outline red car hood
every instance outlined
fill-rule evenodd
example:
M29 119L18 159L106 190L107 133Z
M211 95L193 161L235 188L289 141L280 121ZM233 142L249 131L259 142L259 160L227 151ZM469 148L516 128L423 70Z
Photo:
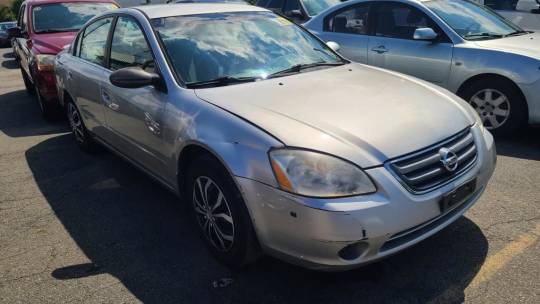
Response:
M63 33L58 33L44 34L34 35L32 40L34 47L41 53L56 54L63 50L63 46L70 44L74 38L77 32L61 32Z

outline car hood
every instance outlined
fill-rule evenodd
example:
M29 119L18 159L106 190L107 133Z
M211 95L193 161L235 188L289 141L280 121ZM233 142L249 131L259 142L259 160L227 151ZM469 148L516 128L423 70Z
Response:
M317 150L336 155L350 160L363 167L379 165L386 160L426 147L449 137L475 123L469 105L449 92L417 79L400 74L358 64L349 64L343 66L307 72L290 76L249 83L221 87L195 90L195 93L201 98L251 122L274 136L286 145Z
M540 60L540 33L532 33L523 35L490 40L481 41L477 41L476 44L484 48L491 50L496 50L511 53L517 54L529 57Z
M64 46L70 44L73 40L77 32L63 32L61 33L42 34L34 35L32 40L34 47L38 49L40 53L56 54L62 50Z

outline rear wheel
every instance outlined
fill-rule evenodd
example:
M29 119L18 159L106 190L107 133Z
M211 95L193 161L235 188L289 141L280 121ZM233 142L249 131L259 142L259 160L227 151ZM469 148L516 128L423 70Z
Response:
M217 160L209 156L203 156L195 160L190 167L188 175L188 185L186 193L189 197L194 215L207 246L215 257L223 263L234 268L245 266L259 257L260 252L249 213L241 195L230 175Z
M78 145L82 150L88 152L92 152L96 151L97 147L97 143L93 139L85 127L79 111L73 102L69 102L66 109L70 127Z
M34 96L35 94L37 100L40 107L40 110L44 119L48 121L49 121L53 120L56 116L57 112L57 109L45 102L41 94L37 85L35 85L34 88L35 91Z
M492 78L490 79L483 79L475 82L463 90L461 97L468 101L477 112L486 128L497 134L506 135L513 133L526 124L528 120L527 109L526 103L518 88L512 83L506 80L498 78Z

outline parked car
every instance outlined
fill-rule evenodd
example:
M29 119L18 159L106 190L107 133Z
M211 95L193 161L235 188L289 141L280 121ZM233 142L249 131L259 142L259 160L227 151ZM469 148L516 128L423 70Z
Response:
M276 13L284 15L295 22L300 24L306 22L316 15L329 7L340 3L340 0L257 0L256 5L262 7L272 10Z
M3 47L11 45L10 44L11 38L7 30L12 27L16 26L16 22L0 22L0 47Z
M175 1L172 0L167 2L168 3L227 3L246 4L250 4L246 1L242 0L177 0Z
M459 95L471 104L481 117L487 129L503 134L511 134L527 123L540 123L540 34L526 31L506 20L487 8L468 1L458 0L430 0L426 1L406 0L381 1L356 0L343 3L325 11L304 26L326 41L333 41L340 45L340 53L351 60L408 74L437 84Z
M58 112L59 106L57 98L56 86L54 82L53 64L55 55L71 42L79 29L92 17L102 12L118 7L114 0L27 0L22 3L16 27L10 29L11 35L15 38L13 44L15 56L19 62L26 90L31 94L35 94L44 117L49 118Z
M526 30L540 31L540 0L475 0L476 3L482 4L496 11L501 15L515 24Z
M91 150L98 143L108 147L184 198L192 207L201 232L212 253L227 265L242 266L264 252L310 268L335 270L353 268L400 251L434 234L459 218L481 196L494 169L496 158L493 138L476 113L466 102L445 90L414 78L347 61L305 29L265 9L248 5L224 4L185 4L148 6L111 11L96 18L82 29L71 47L57 56L55 66L59 96L66 106L74 138L82 149Z

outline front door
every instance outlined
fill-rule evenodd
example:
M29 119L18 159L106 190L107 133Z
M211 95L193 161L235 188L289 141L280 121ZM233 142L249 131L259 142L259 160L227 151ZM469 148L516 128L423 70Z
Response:
M384 2L375 6L373 13L373 34L370 38L368 49L368 64L377 66L404 73L444 86L447 81L450 72L453 50L453 45L443 31L425 14L416 8L402 3L392 2ZM440 36L434 41L426 41L414 40L414 33L416 28L430 27Z
M369 41L368 30L368 15L370 3L362 3L345 8L339 11L325 20L322 33L315 33L326 42L330 41L337 42L340 46L339 53L350 60L367 64L367 53Z
M104 84L102 90L102 100L104 105L107 124L114 136L114 145L122 153L148 170L156 173L166 169L165 146L163 142L163 132L161 118L166 107L167 94L151 86L134 89L119 88L112 85L109 80L110 73L119 69L129 67L141 68L149 72L157 72L153 55L142 30L133 18L125 16L120 16L117 21L111 41L109 65L110 70L104 78Z

